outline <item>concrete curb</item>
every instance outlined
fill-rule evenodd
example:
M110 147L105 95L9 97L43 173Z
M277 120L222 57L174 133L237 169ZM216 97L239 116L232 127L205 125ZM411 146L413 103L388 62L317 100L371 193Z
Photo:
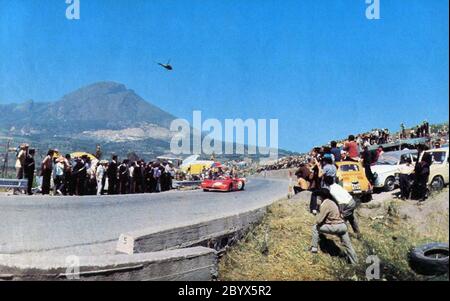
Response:
M211 281L217 276L217 256L214 250L202 247L194 247L176 250L128 255L117 255L82 257L71 256L67 257L62 256L48 257L44 255L37 256L23 255L0 255L0 280L73 280L96 281L124 281L146 280L150 281L167 280ZM74 273L74 267L79 265L79 278Z

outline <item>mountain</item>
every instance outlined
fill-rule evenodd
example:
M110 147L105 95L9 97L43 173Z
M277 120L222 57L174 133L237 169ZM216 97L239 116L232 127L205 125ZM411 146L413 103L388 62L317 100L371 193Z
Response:
M13 144L27 142L39 150L41 155L51 148L59 150L63 153L79 151L95 152L96 145L100 144L105 154L117 153L121 158L132 152L139 154L145 159L152 159L159 155L168 154L173 133L169 129L171 123L176 117L169 113L148 102L122 84L113 82L99 82L79 89L64 96L55 102L37 102L29 100L19 104L0 105L0 139L7 137L13 137ZM291 153L280 150L280 155Z
M152 125L167 129L175 117L148 102L143 99L132 90L128 89L122 84L111 82L100 82L82 88L64 96L59 101L48 103L42 103L30 101L20 104L0 105L0 110L7 113L0 115L0 126L12 129L16 132L58 134L62 132L69 134L75 134L87 131L95 131L99 129L119 130L147 125Z

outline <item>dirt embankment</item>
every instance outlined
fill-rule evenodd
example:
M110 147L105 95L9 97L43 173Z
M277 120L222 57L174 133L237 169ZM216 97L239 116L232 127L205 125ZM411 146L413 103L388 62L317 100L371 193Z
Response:
M388 214L394 214L400 218L406 224L419 234L425 236L429 236L438 233L447 237L449 236L449 188L447 187L441 192L432 194L426 202L419 202L411 200L404 201L387 197L382 195L371 202L361 206L358 211L359 215L373 220L383 218Z
M339 239L329 235L322 240L319 254L312 254L308 251L311 240L311 229L314 224L314 217L308 212L309 192L302 193L289 200L283 200L272 205L262 223L250 232L236 245L230 248L220 262L219 279L226 280L366 280L367 258L374 255L379 256L381 267L381 280L427 280L431 279L415 274L410 268L407 260L409 250L413 247L424 243L435 242L448 242L449 211L448 206L449 198L447 190L435 195L423 204L419 205L414 201L402 201L394 199L390 194L378 195L373 202L363 205L357 209L362 235L358 240L350 230L351 239L359 258L358 265L349 265L343 257ZM447 274L443 280L448 280Z

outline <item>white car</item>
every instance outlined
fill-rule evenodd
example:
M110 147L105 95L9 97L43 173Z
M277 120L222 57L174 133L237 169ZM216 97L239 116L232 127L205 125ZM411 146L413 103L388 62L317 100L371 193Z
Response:
M445 185L449 184L449 150L448 146L443 148L433 149L426 151L426 153L430 153L432 157L432 164L430 167L430 174L428 184L431 190L437 191L443 189ZM424 156L421 154L421 158Z
M382 155L375 164L376 165L371 166L371 169L374 174L376 178L374 188L384 189L386 191L391 191L395 189L397 185L396 182L396 175L400 170L400 166L406 164L407 157L408 159L409 157L414 165L417 160L418 156L418 150L404 150L400 151L387 152Z

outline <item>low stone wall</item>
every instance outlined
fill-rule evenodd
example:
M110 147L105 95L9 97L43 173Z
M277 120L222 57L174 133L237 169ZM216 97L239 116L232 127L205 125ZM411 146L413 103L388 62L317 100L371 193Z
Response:
M78 280L72 276L74 271L71 267L78 262L80 266L79 271L79 280L84 281L156 281L160 280L201 281L213 280L217 275L217 253L212 249L201 247L194 247L176 250L128 255L116 255L85 257L71 257L57 256L51 257L43 255L38 256L20 255L0 255L0 280L69 280Z
M166 230L154 233L144 230L127 234L134 239L134 253L141 253L195 246L204 246L219 250L237 240L254 225L259 223L266 213L267 209L265 207L234 215L200 223Z

